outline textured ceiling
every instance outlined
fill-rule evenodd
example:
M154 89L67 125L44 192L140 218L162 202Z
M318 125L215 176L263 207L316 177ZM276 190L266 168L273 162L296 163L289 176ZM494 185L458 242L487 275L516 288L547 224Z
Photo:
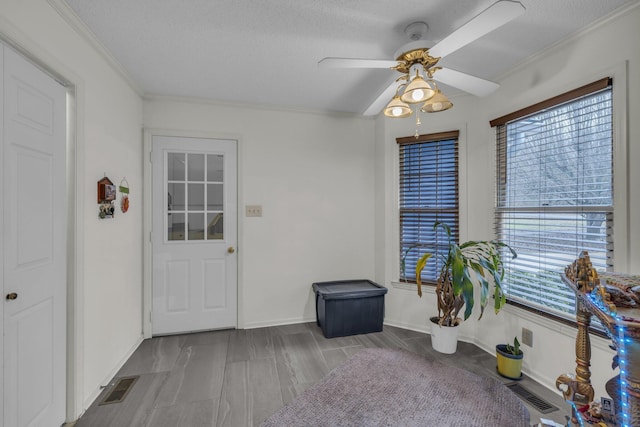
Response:
M317 62L325 57L392 59L395 51L408 41L403 31L407 24L421 20L428 23L429 30L425 38L436 43L492 4L496 0L405 0L401 2L382 0L65 0L147 95L163 95L205 98L220 102L247 103L278 107L362 113L398 74L393 70L341 69L318 69ZM441 65L489 80L499 77L525 58L589 25L620 7L640 0L521 0L527 11L511 22L442 59ZM443 87L443 91L453 93L453 89Z

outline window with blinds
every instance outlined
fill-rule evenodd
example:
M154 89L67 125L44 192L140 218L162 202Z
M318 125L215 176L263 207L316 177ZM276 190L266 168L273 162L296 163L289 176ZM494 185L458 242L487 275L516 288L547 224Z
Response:
M497 129L497 192L496 225L498 238L512 247L518 254L517 258L504 257L506 272L503 286L510 301L556 316L574 319L575 299L573 293L560 281L560 273L584 250L588 251L594 267L599 270L611 270L613 257L613 170L612 99L611 80L607 78L491 122Z
M423 253L428 252L433 254L422 274L422 280L426 283L435 283L442 265L442 255L446 255L448 248L448 238L441 228L434 230L434 223L438 221L448 224L456 241L459 234L458 183L458 130L444 133L431 134L397 139L399 146L399 201L400 235L400 279L406 281L415 282L415 264Z

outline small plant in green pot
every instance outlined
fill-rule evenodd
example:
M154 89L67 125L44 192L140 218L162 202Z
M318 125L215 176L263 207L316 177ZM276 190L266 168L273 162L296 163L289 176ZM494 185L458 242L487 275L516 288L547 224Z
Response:
M441 222L435 222L433 229L442 228L448 237L448 251L442 256L442 265L436 285L435 291L438 311L438 315L431 318L432 326L431 331L432 345L435 350L444 353L452 353L456 352L457 334L457 326L471 315L475 303L474 296L476 285L480 288L480 319L484 310L490 299L491 284L493 287L493 303L496 314L506 302L506 297L501 286L504 275L504 270L501 255L503 249L507 249L515 259L516 254L508 245L497 241L469 241L459 244L455 240L448 225ZM432 254L426 252L418 260L416 264L416 280L419 296L422 297L422 287L421 274ZM446 340L440 340L440 335L446 331ZM459 317L460 311L464 308L463 318ZM442 341L446 346L439 346Z
M521 370L524 353L520 348L520 344L516 336L514 340L513 346L509 344L500 344L496 345L497 369L499 374L504 377L514 380L520 380L522 375Z

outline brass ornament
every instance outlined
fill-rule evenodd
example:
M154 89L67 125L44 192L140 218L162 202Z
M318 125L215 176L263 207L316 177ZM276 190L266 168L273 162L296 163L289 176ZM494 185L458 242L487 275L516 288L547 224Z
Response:
M425 48L412 50L401 54L396 58L399 64L392 68L404 74L408 74L413 66L419 63L428 74L431 78L432 73L429 73L429 69L437 64L441 57L433 57L429 55L429 49Z
M640 362L640 297L638 293L640 282L639 276L608 272L597 273L591 263L587 252L583 251L577 259L565 269L565 273L561 275L561 279L575 294L577 303L576 318L578 329L575 345L576 362L575 375L560 375L556 381L556 388L561 391L566 399L581 403L589 403L593 398L593 390L590 371L591 345L588 331L593 314L597 317L613 339L618 358L622 358L626 361L625 390L627 396L626 411L631 426L640 425ZM573 411L572 422L577 423L579 415ZM616 400L616 404L619 409L622 402ZM619 336L621 330L625 332L623 336ZM609 381L620 381L616 378ZM620 396L612 396L615 400ZM624 350L617 345L624 346Z

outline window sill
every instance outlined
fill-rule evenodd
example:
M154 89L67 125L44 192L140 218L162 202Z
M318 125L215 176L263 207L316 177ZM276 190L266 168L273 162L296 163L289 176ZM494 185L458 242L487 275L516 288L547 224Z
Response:
M414 283L407 282L391 281L391 287L398 289L410 291L417 292L417 285ZM426 284L423 284L422 287L423 293L435 294L435 286Z

